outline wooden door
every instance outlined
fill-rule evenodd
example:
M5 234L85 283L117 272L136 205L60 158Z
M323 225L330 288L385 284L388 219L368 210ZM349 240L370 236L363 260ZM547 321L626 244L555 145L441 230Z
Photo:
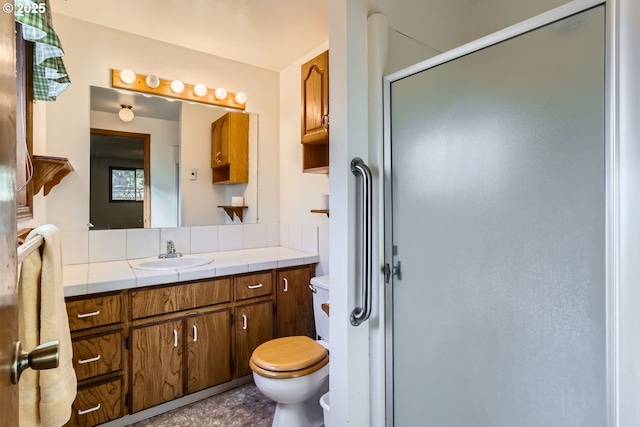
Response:
M229 130L228 115L225 115L212 123L211 137L212 141L211 164L212 168L229 164Z
M237 307L235 311L236 317L235 325L236 335L236 377L247 375L252 372L249 366L249 361L255 348L274 337L273 318L273 304L271 300L263 302Z
M276 323L276 332L278 337L297 335L305 335L315 339L315 326L313 312L313 294L309 286L311 276L309 266L286 270L277 272L277 300Z
M318 142L328 142L329 87L329 80L328 63L329 61L328 50L310 61L302 65L301 70L302 97L301 134L301 143Z
M132 329L131 336L132 382L131 380L132 412L136 412L174 399L183 396L183 355L182 320L176 320Z
M0 419L3 426L18 426L18 386L11 386L9 371L13 342L18 341L17 316L16 260L15 244L16 240L16 206L14 185L16 178L16 128L14 119L16 107L16 86L14 46L15 41L13 13L2 13L0 17L0 83L0 91L3 101L0 106L0 167L3 171L3 176L0 182L0 191L4 195L0 203L0 241L5 242L6 246L0 253L0 321L0 397Z
M187 357L187 393L192 393L231 380L231 340L230 309L223 310L184 319L186 323Z

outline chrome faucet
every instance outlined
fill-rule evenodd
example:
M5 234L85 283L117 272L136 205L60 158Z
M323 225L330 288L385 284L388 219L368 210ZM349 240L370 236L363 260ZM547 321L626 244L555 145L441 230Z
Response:
M158 256L158 258L169 258L182 257L183 254L181 253L176 252L175 246L173 241L171 240L167 240L167 252Z

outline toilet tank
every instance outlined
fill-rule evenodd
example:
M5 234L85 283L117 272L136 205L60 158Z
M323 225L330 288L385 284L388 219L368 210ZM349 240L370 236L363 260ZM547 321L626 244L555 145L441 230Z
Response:
M314 288L313 299L314 315L316 331L317 335L322 339L329 342L329 316L322 310L321 305L322 303L329 302L329 275L324 276L319 276L311 279L311 284Z

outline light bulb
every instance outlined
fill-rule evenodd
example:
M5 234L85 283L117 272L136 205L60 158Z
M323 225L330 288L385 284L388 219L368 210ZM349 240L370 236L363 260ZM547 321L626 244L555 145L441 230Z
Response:
M246 94L245 94L242 92L238 92L235 96L234 100L235 100L236 103L241 104L245 104L247 100Z
M154 89L158 87L160 83L160 79L155 75L150 75L146 77L146 83L149 88L154 88Z
M194 92L197 96L201 97L206 95L208 89L207 88L204 84L196 84L194 88Z
M127 105L121 105L121 109L118 113L120 119L124 122L130 122L133 120L134 116L134 112L132 111L132 107Z
M223 88L217 88L215 91L215 98L219 100L223 100L226 99L227 95L227 91Z
M136 78L136 74L131 70L127 69L123 69L120 73L120 78L122 82L126 84L130 84L134 83Z
M172 80L170 87L173 92L178 94L183 92L184 88L184 84L179 80L174 80L173 82Z

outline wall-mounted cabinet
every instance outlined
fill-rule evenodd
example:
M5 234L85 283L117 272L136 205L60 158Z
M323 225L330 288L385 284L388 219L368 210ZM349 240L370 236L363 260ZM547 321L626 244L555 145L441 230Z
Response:
M249 179L249 115L244 113L234 112L229 112L212 123L211 128L211 165L213 172L213 184L226 184L247 183Z
M313 173L328 173L329 167L329 58L328 51L326 51L301 66L301 92L302 96L301 113L301 141L303 145L303 171Z

